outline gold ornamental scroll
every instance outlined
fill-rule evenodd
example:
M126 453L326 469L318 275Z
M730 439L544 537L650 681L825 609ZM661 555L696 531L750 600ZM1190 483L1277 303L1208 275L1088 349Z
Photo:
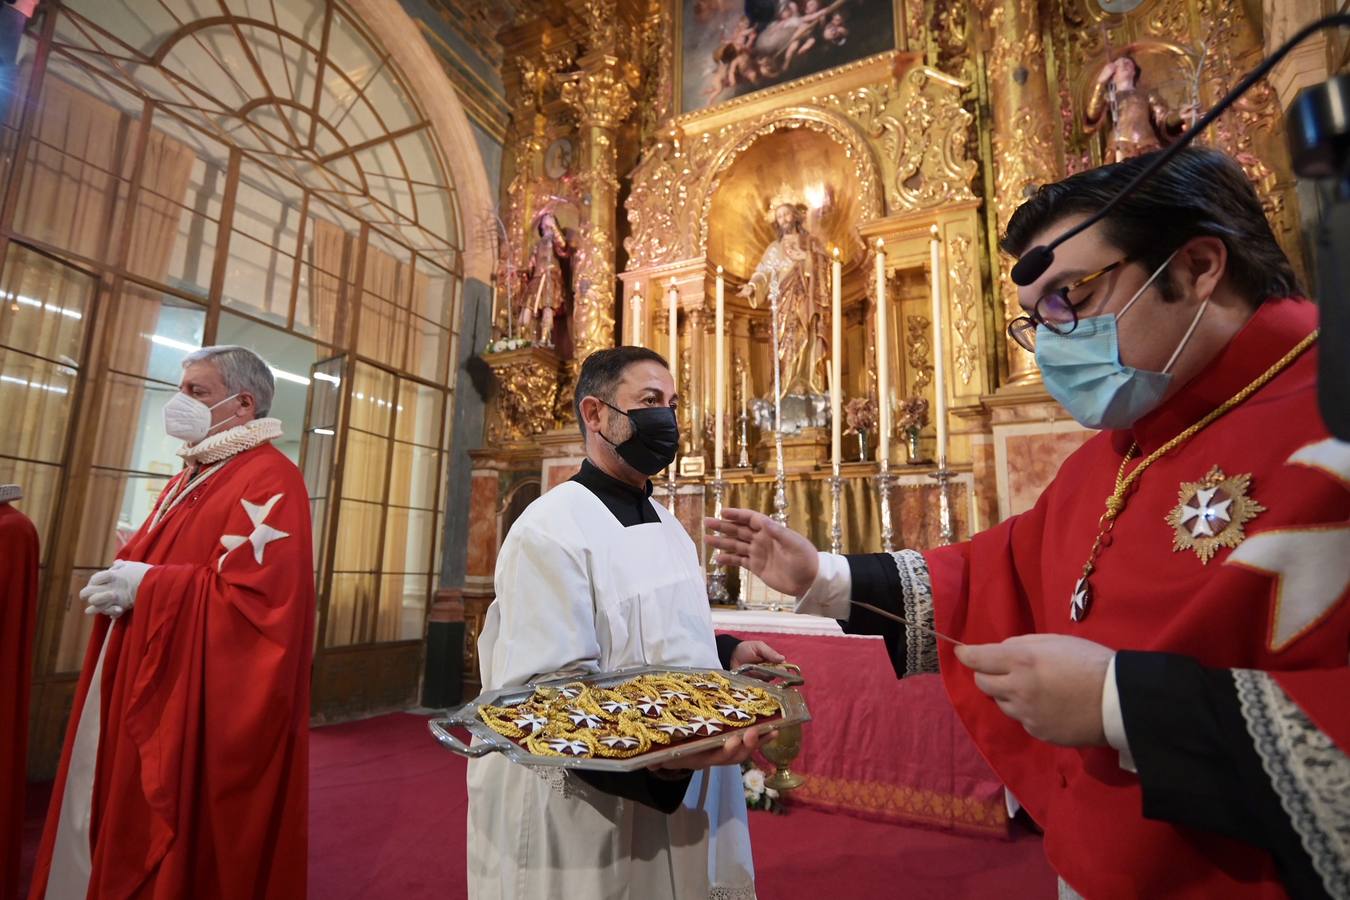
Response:
M485 355L484 359L494 374L497 389L488 418L487 439L489 444L498 446L523 443L552 429L554 424L554 398L558 388L559 358L549 349L538 346Z

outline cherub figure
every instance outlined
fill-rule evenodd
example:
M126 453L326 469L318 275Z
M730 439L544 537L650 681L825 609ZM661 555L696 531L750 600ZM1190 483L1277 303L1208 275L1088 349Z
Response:
M712 84L708 90L709 100L729 89L734 89L738 83L753 83L759 81L759 72L753 53L758 33L748 17L742 15L729 39L720 45L713 57L717 65Z
M823 35L825 40L837 46L841 46L846 42L849 32L842 14L836 12L824 26Z
M804 14L801 19L803 23L793 35L785 54L783 65L785 69L790 66L794 58L809 51L817 43L815 34L820 25L820 18L816 15L820 10L819 0L806 0Z
M806 0L805 10L794 0L789 0L780 7L778 17L763 28L755 45L761 71L771 77L775 77L787 69L795 58L815 44L815 32L823 21L838 10L846 0L837 0L822 8L819 0Z

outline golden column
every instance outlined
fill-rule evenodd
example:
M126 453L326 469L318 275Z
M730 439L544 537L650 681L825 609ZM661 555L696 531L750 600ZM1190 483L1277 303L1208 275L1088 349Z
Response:
M512 176L506 191L505 225L511 237L503 251L517 254L512 264L518 268L527 264L526 254L533 243L528 236L529 223L537 198L533 196L529 186L540 167L549 118L544 112L546 93L549 89L553 73L540 58L539 35L533 33L528 36L528 49L521 48L512 69L505 76L507 94L513 108L511 129L506 148ZM508 302L501 305L510 311Z
M995 182L994 223L1000 236L1013 212L1037 185L1058 180L1061 168L1059 148L1055 145L1055 111L1046 71L1045 52L1037 0L979 0L980 13L987 26L986 70L992 109L990 125ZM1033 356L1005 337L1008 359L1008 384L1039 383L1040 377ZM1019 314L1016 286L1010 279L1011 262L996 252L1000 268L996 290L1004 303L1003 323Z
M578 60L578 70L563 77L560 94L563 100L577 112L580 127L582 176L590 201L582 231L576 282L578 287L573 318L574 359L578 365L591 352L614 345L616 263L615 242L619 187L615 141L617 129L634 109L635 68L620 56L621 30L615 0L592 0L585 6L592 29L591 50Z

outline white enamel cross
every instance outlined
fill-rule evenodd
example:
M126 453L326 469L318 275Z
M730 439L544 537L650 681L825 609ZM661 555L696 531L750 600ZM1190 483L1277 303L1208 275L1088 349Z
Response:
M1217 503L1212 502L1218 487L1211 487L1198 490L1191 504L1182 507L1180 521L1184 524L1195 519L1190 528L1192 537L1213 536L1217 533L1212 526L1216 523L1222 523L1219 527L1220 532L1231 520L1229 509L1233 502L1231 498Z
M267 525L265 521L274 507L284 494L277 493L260 506L241 499L241 503L253 527L252 533L245 535L225 535L220 538L220 543L225 549L218 562L218 572L226 557L235 549L247 543L252 545L254 559L260 566L264 559L264 548L272 542L289 536L289 534Z

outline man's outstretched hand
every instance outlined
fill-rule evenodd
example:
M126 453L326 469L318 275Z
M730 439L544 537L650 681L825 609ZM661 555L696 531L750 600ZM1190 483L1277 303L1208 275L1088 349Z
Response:
M775 522L764 514L741 508L725 508L721 518L704 518L708 544L718 550L717 561L722 564L747 568L773 589L782 593L799 597L809 589L817 575L819 560L817 550L807 538Z

